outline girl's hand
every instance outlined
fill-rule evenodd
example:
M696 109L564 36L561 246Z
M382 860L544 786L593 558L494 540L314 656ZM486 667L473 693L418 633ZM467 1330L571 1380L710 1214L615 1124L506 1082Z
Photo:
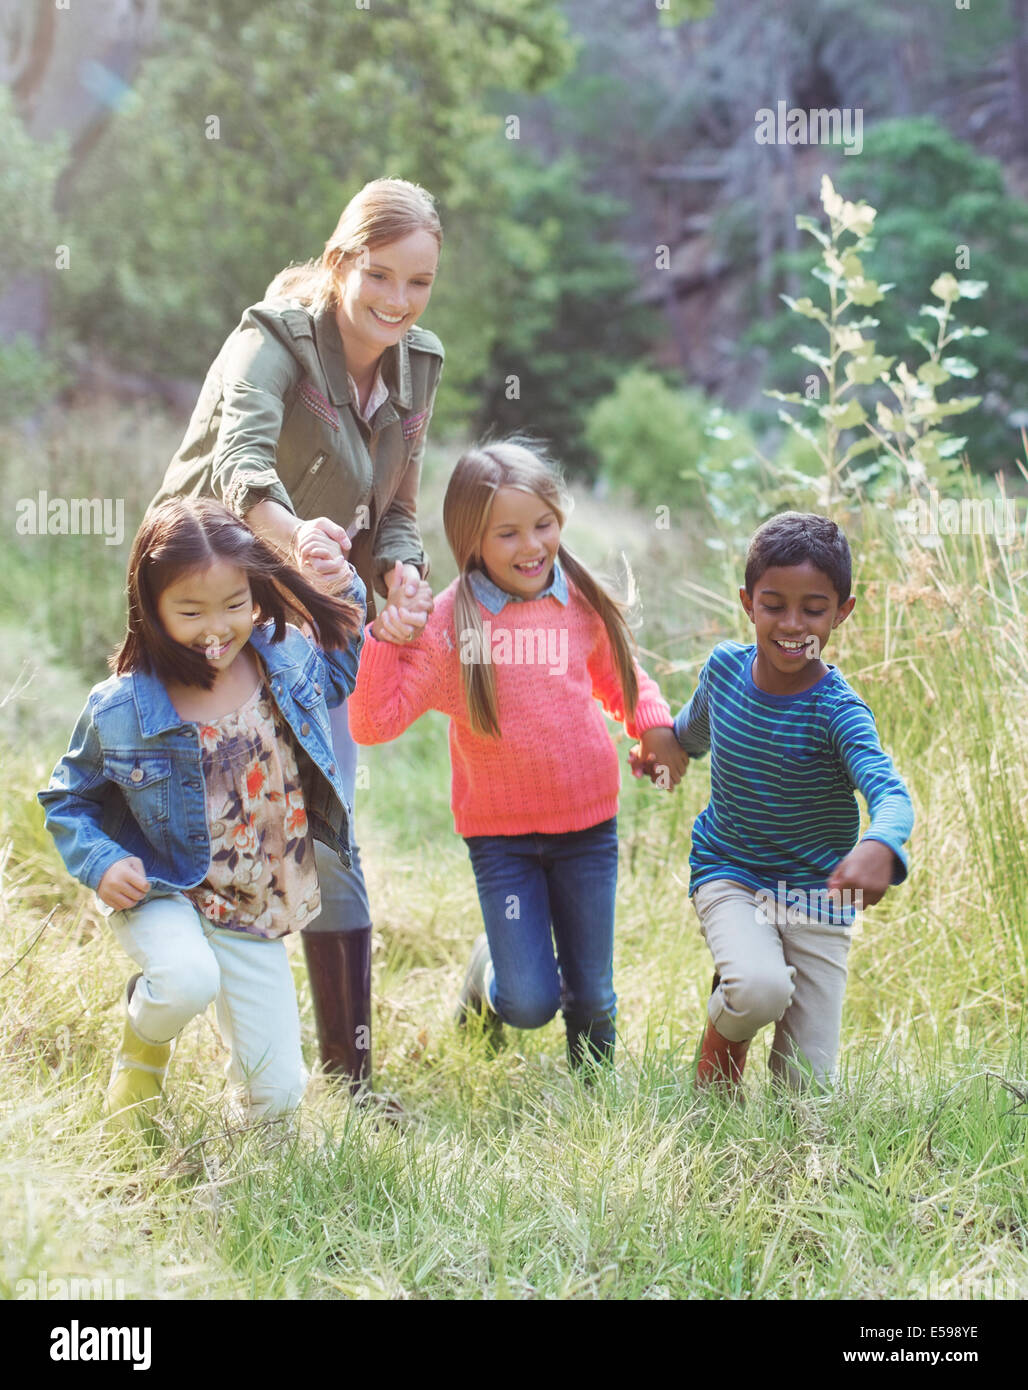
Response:
M136 905L149 891L150 884L146 877L142 861L136 857L128 857L113 864L102 877L97 889L97 894L105 904L117 910L125 910Z
M688 755L678 742L671 727L662 726L644 731L639 744L630 749L629 760L634 777L649 776L653 783L671 791L676 787L687 769L689 761Z
M435 604L430 587L413 566L398 563L383 576L387 584L386 615L391 615L391 622L382 625L388 630L387 640L407 642L414 639L425 626ZM372 625L373 635L379 636L376 626L377 620Z
M843 859L835 867L827 881L828 891L848 892L860 895L854 905L858 908L872 906L880 901L891 885L896 859L893 851L883 842L875 840L863 840Z
M330 591L347 586L352 575L352 569L346 557L351 549L351 541L344 528L325 516L299 523L293 533L290 556L298 568L311 570L316 583Z
M372 621L371 628L372 635L378 640L390 642L402 646L406 645L416 637L419 629L414 627L406 610L399 610L396 606L391 604Z

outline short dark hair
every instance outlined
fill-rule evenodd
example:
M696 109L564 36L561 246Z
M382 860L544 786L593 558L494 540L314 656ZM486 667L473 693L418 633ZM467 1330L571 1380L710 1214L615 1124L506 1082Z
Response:
M787 511L773 517L763 524L752 537L748 548L745 571L745 589L752 596L754 586L768 569L798 565L808 561L828 577L836 591L840 605L850 597L852 581L852 564L850 548L845 534L835 522L821 515Z
M170 499L148 513L135 537L128 563L128 621L126 638L107 663L118 676L139 670L153 674L160 680L211 689L215 676L208 661L197 652L171 639L158 617L158 600L165 589L190 570L205 570L220 559L245 571L261 620L274 622L273 642L284 639L287 621L311 626L323 647L343 647L360 630L363 614L359 604L325 595L307 580L236 515L214 499L185 497Z

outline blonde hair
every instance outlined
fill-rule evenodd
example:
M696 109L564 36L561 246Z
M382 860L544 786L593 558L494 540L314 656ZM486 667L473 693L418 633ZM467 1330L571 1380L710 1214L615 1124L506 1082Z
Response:
M444 531L459 571L453 617L460 650L482 651L484 636L481 615L470 581L471 571L483 568L481 547L494 497L501 487L511 487L538 496L555 514L562 530L565 523L568 500L555 465L535 442L520 435L475 446L461 456L450 479L443 504ZM638 699L638 685L632 651L634 644L625 617L628 605L617 600L562 543L556 557L582 597L598 613L606 629L623 693L626 717L633 717ZM471 727L480 734L500 736L493 662L462 660L462 680Z
M286 267L272 281L265 292L265 298L290 298L299 300L315 312L336 308L339 298L338 277L347 260L361 253L403 238L418 230L428 231L442 246L442 228L431 194L420 186L401 179L385 178L369 182L348 202L320 258Z

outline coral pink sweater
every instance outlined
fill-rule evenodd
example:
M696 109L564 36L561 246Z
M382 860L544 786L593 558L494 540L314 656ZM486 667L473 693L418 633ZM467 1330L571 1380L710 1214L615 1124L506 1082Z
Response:
M463 836L566 833L587 828L616 815L620 782L618 757L597 701L636 738L649 728L674 725L671 713L657 686L637 664L639 695L634 721L625 720L622 694L605 626L568 579L568 606L553 597L507 604L497 616L479 605L494 667L501 738L481 736L471 728L461 678L461 652L454 628L455 581L439 596L423 633L408 646L376 641L368 626L356 687L349 701L350 728L357 743L366 745L393 740L426 710L435 709L450 716L451 802L457 832Z

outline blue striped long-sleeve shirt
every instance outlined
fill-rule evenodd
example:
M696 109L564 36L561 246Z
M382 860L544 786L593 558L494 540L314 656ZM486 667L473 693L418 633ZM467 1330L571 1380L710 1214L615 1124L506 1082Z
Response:
M859 813L854 788L866 799L872 823L863 838L879 840L893 849L898 861L892 883L902 882L908 870L903 846L913 827L913 808L907 789L881 746L871 710L833 665L816 685L796 695L776 696L758 689L751 676L756 646L724 641L715 648L700 673L697 689L674 723L676 737L691 757L711 753L711 801L694 822L690 866L690 892L711 879L727 878L771 895L784 906L799 902L812 919L843 924L851 922L854 909L826 891L826 880L837 863L852 850L859 837Z

